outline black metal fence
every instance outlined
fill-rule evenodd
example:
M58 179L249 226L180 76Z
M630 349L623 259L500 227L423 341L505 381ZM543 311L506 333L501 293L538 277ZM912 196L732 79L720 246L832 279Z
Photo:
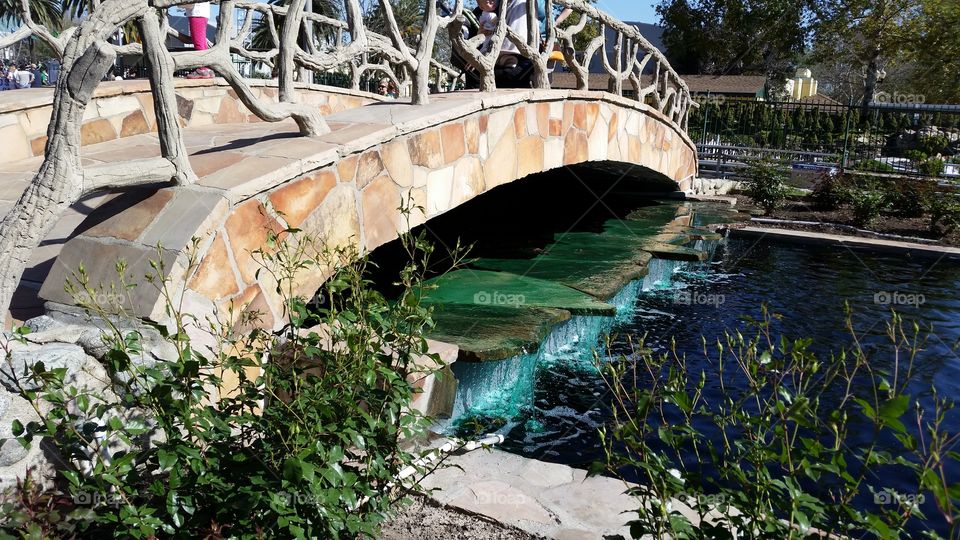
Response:
M935 105L908 103L874 103L867 107L829 103L781 102L734 100L716 96L700 96L700 107L690 114L689 135L699 145L701 176L735 176L749 159L766 156L790 165L796 177L834 167L865 172L941 178L946 181L960 181L960 105Z

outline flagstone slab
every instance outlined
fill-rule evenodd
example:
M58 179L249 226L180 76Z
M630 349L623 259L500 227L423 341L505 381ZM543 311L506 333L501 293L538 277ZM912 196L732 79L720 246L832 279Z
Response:
M443 304L435 307L435 327L428 331L428 338L458 345L460 352L459 361L493 361L506 359L523 353L536 351L553 326L571 318L570 312L559 309L532 307L475 306L462 304Z
M524 276L507 272L466 269L460 269L426 281L425 286L437 288L424 292L424 303L433 305L490 306L513 308L536 307L543 308L562 309L578 315L615 315L615 307L600 301L591 296L556 282Z
M430 495L437 501L488 517L499 522L516 526L530 533L548 538L631 538L626 522L630 519L629 513L639 502L624 493L631 485L616 479L599 476L589 478L583 470L523 457L494 449L489 451L479 450L447 458L452 466L438 470L421 481L422 487L433 490Z

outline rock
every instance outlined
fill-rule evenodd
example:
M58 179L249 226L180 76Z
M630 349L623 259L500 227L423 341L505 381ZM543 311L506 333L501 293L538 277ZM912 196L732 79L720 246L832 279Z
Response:
M29 471L35 471L34 477L38 479L43 483L42 477L51 471L51 464L45 459L38 440L34 441L29 449L22 446L18 441L13 438L12 426L13 420L18 420L24 425L39 419L29 402L17 395L11 394L0 388L0 442L0 476L0 493L17 485L18 479L23 479Z
M94 359L87 356L82 348L76 345L61 343L50 343L45 345L25 344L13 344L10 356L0 368L0 383L8 390L15 393L19 392L19 387L30 390L38 388L38 384L30 379L31 367L41 361L47 370L62 368L66 369L65 384L92 389L101 389L107 387L109 379L103 367Z
M36 413L30 404L24 399L16 395L0 390L0 441L4 441L0 446L0 467L8 467L25 459L30 452L14 439L14 435L12 431L12 424L14 420L18 420L25 425L29 422L38 420Z
M28 320L23 324L30 329L32 333L37 333L52 329L63 325L63 323L47 315L42 315Z
M105 324L98 324L90 318L71 314L58 314L56 318L44 315L31 319L24 324L33 331L25 337L30 343L43 344L59 342L78 345L90 356L99 359L103 359L111 347L106 342L104 333L109 331ZM152 365L161 360L174 360L177 355L175 346L167 340L154 328L135 321L113 321L124 335L134 331L139 332L141 336L142 354L133 356L134 365Z

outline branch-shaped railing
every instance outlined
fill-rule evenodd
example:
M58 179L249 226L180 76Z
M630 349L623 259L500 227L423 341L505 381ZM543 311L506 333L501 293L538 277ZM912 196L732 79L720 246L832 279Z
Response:
M359 0L344 0L342 17L332 17L304 10L305 0L287 0L284 6L248 0L219 0L216 39L206 50L169 51L166 45L167 36L179 36L169 26L165 9L192 3L196 0L106 0L95 2L87 19L57 35L34 19L29 0L18 0L20 27L0 39L0 49L31 37L44 41L61 59L61 76L57 82L43 163L31 183L0 225L0 309L5 312L30 256L67 207L92 191L149 183L189 184L196 181L181 133L173 77L176 70L208 67L225 80L248 109L265 121L295 120L302 135L320 135L330 130L317 109L297 101L295 82L299 73L342 71L358 90L365 73L375 72L408 89L412 104L427 104L432 85L453 89L463 73L448 66L448 58L438 58L440 31L446 29L450 46L475 73L482 91L496 90L497 61L505 44L532 63L531 87L550 88L550 64L553 51L560 49L581 90L588 90L590 64L597 53L610 80L609 91L623 96L625 83L632 85L637 100L647 103L685 131L692 102L688 88L663 55L635 29L582 0L546 0L545 33L541 37L535 0L501 0L498 25L481 52L486 36L469 31L470 18L462 0L455 0L452 8L443 0L427 0L417 36L404 35L390 1L380 1L374 13L363 13ZM147 66L154 100L161 157L85 168L80 161L81 128L84 111L99 83L120 54L142 55ZM278 101L259 98L234 65L232 54L277 70ZM110 42L119 29L133 22L139 28L141 42L118 46ZM522 34L504 23L508 10L521 4L525 4L526 30ZM580 13L578 22L559 28L554 16L555 7ZM271 48L254 50L249 39L257 26L267 32ZM580 52L575 49L575 42L589 28L600 31ZM376 33L364 19L372 15L384 23ZM612 43L607 41L607 29L615 36Z

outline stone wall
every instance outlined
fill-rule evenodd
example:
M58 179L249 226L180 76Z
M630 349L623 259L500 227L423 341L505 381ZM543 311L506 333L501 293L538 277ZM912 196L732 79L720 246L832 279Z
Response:
M100 83L85 113L81 130L82 144L88 145L134 135L156 131L153 97L147 79ZM52 110L53 88L11 91L0 93L0 140L4 141L4 151L0 153L0 165L43 154ZM221 79L205 80L176 79L178 110L182 127L190 127L214 124L260 122L239 100L235 92ZM345 89L315 85L304 85L298 88L298 100L314 105L325 115L362 106L379 100L379 96ZM260 99L277 101L276 81L250 81L254 95Z

